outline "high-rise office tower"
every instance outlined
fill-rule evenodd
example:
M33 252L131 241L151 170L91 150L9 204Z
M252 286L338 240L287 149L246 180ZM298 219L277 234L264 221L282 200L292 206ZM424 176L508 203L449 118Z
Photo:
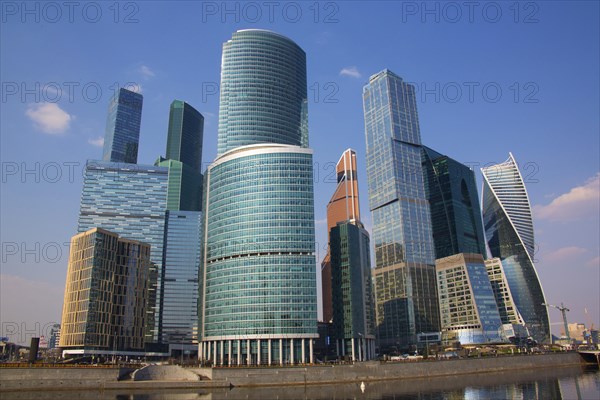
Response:
M80 207L78 226L78 232L84 232L96 227L105 229L127 238L144 242L150 244L151 274L151 284L149 294L148 318L146 320L147 334L146 343L159 342L161 283L168 175L168 168L153 166L125 164L90 160L86 165Z
M509 152L509 157L505 162L481 169L484 178L482 199L483 217L486 239L492 256L500 258L517 310L521 316L530 335L538 342L550 342L550 328L547 308L541 303L545 303L544 293L534 265L534 233L530 205L525 185L513 155Z
M375 357L375 313L373 301L373 290L371 268L369 235L359 220L352 220L338 223L330 232L331 279L330 283L333 302L333 338L336 343L336 351L339 356L349 356L353 360L368 360Z
M161 278L162 283L160 303L160 342L169 345L171 355L179 357L183 351L188 354L198 353L199 286L202 238L201 233L202 216L201 210L202 187L203 177L201 173L203 129L204 118L200 113L188 104L179 100L175 100L171 103L166 154L167 158L158 158L156 165L168 168L168 175L164 245Z
M150 246L145 243L123 238L112 232L97 227L73 236L71 243L65 290L59 345L66 354L109 354L116 351L134 352L141 356L144 348L145 325L147 314L150 256Z
M349 356L353 360L371 359L375 354L374 317L369 237L360 220L356 154L353 150L348 149L341 156L336 166L337 184L335 191L327 206L327 219L329 250L322 264L322 290L324 309L324 318L326 322L333 321L333 338L335 342L336 352L339 356Z
M442 333L442 342L450 344L458 340L461 344L472 344L495 343L503 342L502 324L495 299L482 254L460 253L436 260L437 279Z
M327 226L328 238L330 232L339 222L353 220L360 221L360 213L358 195L358 191L356 159L356 154L354 150L348 149L341 156L336 166L337 184L335 191L327 206ZM326 322L332 321L333 315L331 285L323 283L322 288L323 314L323 320ZM331 282L331 272L330 253L328 251L321 264L321 272L322 282Z
M198 211L177 211L167 210L165 224L165 242L163 252L162 295L160 308L162 315L160 322L161 330L161 343L169 344L171 355L181 356L181 352L192 354L198 352L198 312L199 280L201 256L201 221L202 213Z
M104 142L103 159L105 161L137 164L138 149L143 99L141 94L120 87L111 98L109 105Z
M171 104L170 109L168 133L167 140L166 159L177 160L190 167L195 171L201 173L204 118L201 113L185 102L180 100L174 100Z
M430 204L432 231L436 255L436 259L444 258L458 253L479 253L485 258L487 254L486 251L477 188L473 170L462 164L423 145L423 168L426 194Z
M373 219L373 235L376 263L374 272L377 321L377 330L380 352L407 347L417 341L417 333L439 332L440 328L435 271L435 256L431 228L431 215L425 190L422 169L422 150L414 88L388 69L370 77L369 83L363 88L363 98L365 122L367 170L369 189L369 203Z
M301 363L313 361L313 341L317 336L317 312L312 151L307 149L306 114L306 57L304 51L290 39L272 32L260 30L242 30L233 34L233 38L223 45L221 96L217 159L208 167L205 180L203 273L201 358L220 365Z

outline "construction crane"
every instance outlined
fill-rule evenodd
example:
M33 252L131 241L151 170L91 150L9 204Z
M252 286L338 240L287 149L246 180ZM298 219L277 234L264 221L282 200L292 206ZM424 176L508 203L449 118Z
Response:
M569 332L567 318L565 313L570 311L561 301L561 305L560 307L555 305L544 303L541 304L544 306L549 307L553 307L559 310L562 314L565 332L566 337L568 341L568 343L571 343L571 340Z

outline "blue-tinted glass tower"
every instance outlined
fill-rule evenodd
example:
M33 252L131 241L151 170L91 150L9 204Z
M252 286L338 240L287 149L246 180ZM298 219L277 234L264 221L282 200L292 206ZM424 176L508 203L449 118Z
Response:
M217 159L208 167L205 178L203 248L202 333L200 357L217 365L290 364L313 362L313 339L317 338L317 309L314 222L312 151L307 148L306 101L306 57L304 51L290 39L272 32L261 30L244 30L233 33L233 38L223 45L221 95Z
M162 302L160 309L162 310L161 325L161 343L169 343L171 355L180 356L182 352L197 353L198 347L198 300L201 242L201 212L191 211L167 211L165 223L165 242L163 251Z
M84 232L93 228L102 228L115 233L124 238L136 240L150 244L150 252L152 284L149 291L148 317L146 321L146 343L159 342L161 273L162 269L168 175L168 168L162 167L116 163L101 161L88 161L85 169L78 224L78 232Z
M486 254L481 215L474 172L468 167L423 145L423 168L426 194L430 204L432 231L435 249L436 259L447 257L459 253L479 253L485 258Z
M513 155L509 153L509 157L505 162L481 169L484 178L482 199L483 217L486 238L492 256L500 258L509 287L518 313L521 317L532 338L539 342L550 342L550 325L546 306L542 305L545 301L543 290L533 262L534 252L534 232L530 205L524 182Z
M367 174L369 190L369 203L373 219L373 239L375 251L375 268L374 272L377 322L377 337L381 351L405 348L416 343L418 333L439 332L440 328L435 271L435 254L432 236L429 204L425 189L422 168L422 149L414 87L388 69L372 76L363 90L366 142Z
M120 87L115 93L110 100L107 119L103 155L103 160L112 162L129 163L136 164L137 160L140 129L142 111L143 99L142 95Z

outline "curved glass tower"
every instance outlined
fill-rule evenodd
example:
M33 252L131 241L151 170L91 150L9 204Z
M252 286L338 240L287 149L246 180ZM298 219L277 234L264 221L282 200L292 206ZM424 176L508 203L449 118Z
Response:
M542 287L533 262L534 248L534 239L531 209L526 189L521 175L513 155L509 152L509 158L505 162L481 169L484 178L482 200L484 227L488 245L492 256L500 258L505 272L507 281L518 312L521 316L530 335L538 342L550 342L550 325L546 307L541 304L545 302Z
M313 362L313 339L317 338L317 312L312 151L307 148L306 115L306 65L304 52L291 40L272 32L256 30L237 31L224 46L218 145L218 158L208 167L205 177L203 245L202 341L199 357L216 365L264 365Z
M218 155L241 146L262 143L277 143L308 147L307 110L306 56L304 51L293 41L279 34L264 30L250 29L235 32L230 40L223 45L218 135Z

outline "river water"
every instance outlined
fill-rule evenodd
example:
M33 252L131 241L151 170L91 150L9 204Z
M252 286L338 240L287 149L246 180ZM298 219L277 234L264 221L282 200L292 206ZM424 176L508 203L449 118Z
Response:
M575 400L579 399L600 400L600 371L596 368L592 369L580 367L564 367L550 369L479 374L474 375L376 382L366 382L362 389L361 382L351 384L256 388L242 388L203 390L186 390L130 391L114 390L81 392L75 391L13 392L0 393L1 400L23 399L65 399L86 400L90 399L133 400L194 400L198 399L215 400L223 399L232 400L244 399L249 400L269 400L273 399L288 400L296 399L317 400L325 399L344 400L348 399L359 400L365 399L374 400L421 400L496 399Z

